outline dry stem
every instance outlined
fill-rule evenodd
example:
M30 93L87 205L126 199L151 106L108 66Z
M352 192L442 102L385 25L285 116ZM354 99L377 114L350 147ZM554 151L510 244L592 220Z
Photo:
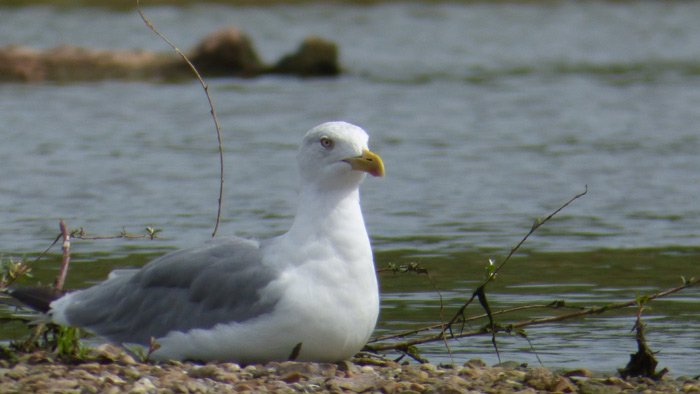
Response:
M488 276L481 285L478 286L471 296L459 309L448 323L443 331L443 335L446 330L452 330L452 326L463 317L464 311L473 300L481 294L485 294L484 290L486 285L494 279L498 273L510 259L514 254L535 231L576 200L587 194L588 189L586 184L584 191L574 196L561 206L543 219L536 220L529 231L520 241L516 246L512 248L506 257ZM481 303L485 302L480 299ZM487 310L487 315L490 314Z
M638 299L599 306L583 307L577 311L555 316L520 321L505 325L495 325L495 331L510 333L529 326L553 323L585 316L601 314L609 311L638 306ZM440 330L437 334L423 336L400 342L386 342L389 340L422 332L427 332L442 328L442 324L436 324L431 326L404 333L397 335L378 338L376 343L367 345L366 350L372 351L401 350L417 345L444 340L444 332ZM647 302L668 296L683 290L700 284L700 280L691 277L680 286L661 291L645 296ZM453 333L448 338L453 339L483 335L491 335L490 327L483 327L472 330ZM502 311L500 313L511 312L515 310L530 308L540 308L544 307L558 309L564 305L558 301L545 305L533 305L520 307ZM473 320L485 317L487 315L479 315L464 320Z
M208 85L204 80L196 68L186 55L164 35L157 30L149 19L145 15L140 7L140 0L136 0L136 5L138 13L148 28L152 31L168 44L186 63L192 71L200 83L206 96L210 107L210 111L215 125L219 150L220 174L220 183L217 214L214 229L211 237L215 237L219 227L222 209L223 197L224 173L224 166L223 147L221 129L213 102L208 90Z
M62 219L58 222L63 240L62 249L62 260L59 273L56 278L54 285L54 289L58 291L62 290L65 282L70 261L70 234L64 221Z

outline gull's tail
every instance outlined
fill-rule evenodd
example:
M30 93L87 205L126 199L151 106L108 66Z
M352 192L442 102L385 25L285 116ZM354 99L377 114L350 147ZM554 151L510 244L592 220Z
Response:
M38 287L21 287L17 288L8 288L1 291L23 304L39 312L46 313L50 310L50 304L55 300L63 296L64 292L50 288Z

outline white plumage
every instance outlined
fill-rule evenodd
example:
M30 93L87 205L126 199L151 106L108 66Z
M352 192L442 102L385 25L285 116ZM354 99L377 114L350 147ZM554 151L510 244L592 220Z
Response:
M384 171L381 159L367 148L368 136L361 128L344 122L329 122L315 127L305 135L298 153L298 163L301 181L298 210L290 230L281 236L259 242L233 238L217 239L197 248L174 252L153 261L140 270L123 272L94 287L69 294L51 303L49 314L60 324L82 326L113 341L145 344L153 336L161 346L152 356L163 359L225 360L245 363L278 360L336 361L351 357L363 347L374 329L379 311L379 299L373 257L360 206L359 186L366 173L381 177Z

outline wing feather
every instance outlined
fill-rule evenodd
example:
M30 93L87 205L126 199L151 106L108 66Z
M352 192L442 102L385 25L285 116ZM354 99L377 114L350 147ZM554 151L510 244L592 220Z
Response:
M262 264L259 243L239 238L226 238L212 241L202 246L173 252L152 261L141 269L113 276L108 280L90 288L71 294L69 303L65 308L65 316L70 324L87 328L99 335L114 341L147 344L151 337L161 337L172 331L186 331L197 328L210 328L220 323L240 322L272 311L278 299L261 296L261 290L276 277L276 272Z

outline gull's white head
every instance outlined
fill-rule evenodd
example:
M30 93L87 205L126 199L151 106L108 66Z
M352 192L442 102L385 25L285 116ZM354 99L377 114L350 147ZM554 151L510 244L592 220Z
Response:
M306 133L298 153L298 161L300 174L303 182L309 183L328 188L357 187L367 173L376 176L384 176L383 162L379 156L370 151L367 144L369 137L362 128L345 122L327 122L313 128Z

